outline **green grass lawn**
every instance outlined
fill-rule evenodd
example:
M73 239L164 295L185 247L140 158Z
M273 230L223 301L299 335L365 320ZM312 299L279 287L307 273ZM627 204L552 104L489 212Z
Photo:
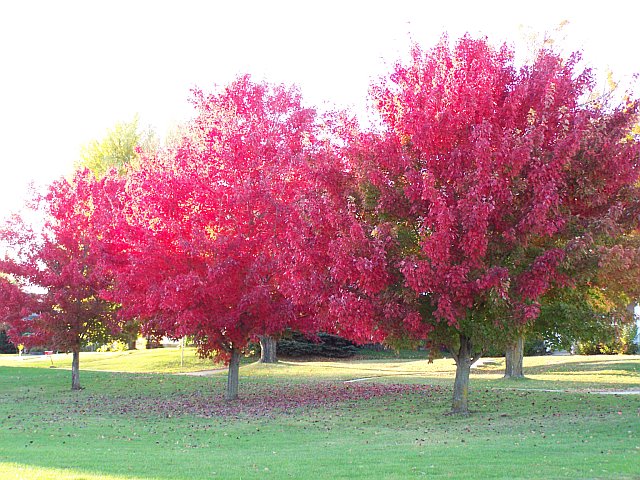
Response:
M161 348L157 349L124 351L116 352L84 352L80 353L81 370L94 370L139 373L171 373L190 372L223 367L221 365L216 365L211 360L201 359L196 356L195 348L185 348L183 356L179 348ZM71 368L72 355L63 353L49 356L41 355L27 355L20 357L16 355L0 355L0 366L24 366L49 368L53 366L57 368Z
M0 479L139 479L386 478L536 479L577 478L625 479L640 478L640 395L598 395L592 391L640 389L640 356L529 357L524 360L528 379L508 382L500 379L503 359L491 359L472 373L470 400L474 413L469 417L448 417L454 367L452 360L440 359L429 365L424 358L392 358L327 362L286 361L270 366L246 362L241 369L240 402L230 406L221 400L226 379L224 370L205 377L170 374L220 367L197 359L189 349L182 368L178 348L127 353L81 354L81 380L85 390L70 392L69 356L55 355L53 369L49 358L0 356ZM351 383L345 380L370 379Z

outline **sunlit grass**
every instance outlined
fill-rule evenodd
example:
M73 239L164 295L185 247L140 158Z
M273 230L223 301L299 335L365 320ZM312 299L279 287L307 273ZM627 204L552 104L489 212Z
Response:
M58 468L41 468L13 463L0 463L0 472L3 480L22 480L26 479L51 480L140 480L145 477L118 476L101 474L75 470L71 468L60 469Z
M196 348L186 347L183 354L180 348L164 348L144 350L136 350L117 352L81 352L80 356L81 370L112 371L138 373L174 373L198 371L223 367L211 360L197 358ZM27 367L60 368L71 368L72 354L60 353L51 355L25 355L21 357L14 355L0 355L0 366L14 366L18 365Z
M557 382L562 382L562 388L589 389L626 389L636 387L640 388L640 356L614 355L580 356L557 355L559 356L547 356L525 357L524 362L525 378L524 383L532 387L547 388L558 388ZM475 370L477 378L481 376L477 374L482 372L490 378L495 379L500 378L504 370L504 358L491 359L489 365L482 365Z
M241 377L251 376L264 379L297 378L302 382L323 379L349 380L374 379L381 381L429 381L436 384L449 383L455 374L455 362L449 358L436 359L431 364L427 359L383 358L330 361L306 361L285 359L274 365L261 365L252 358L245 358L241 370ZM614 388L625 389L640 385L640 356L602 355L594 356L526 356L524 361L526 384L532 388L552 388L556 382L564 382L565 388ZM81 353L81 371L107 371L137 373L191 373L215 370L214 375L226 375L225 367L210 360L197 358L195 348L185 348L184 353L178 348L164 348L160 349L97 353L91 352ZM55 354L51 356L38 355L18 357L14 355L0 355L0 366L16 366L69 369L71 365L71 354ZM478 366L472 369L472 383L498 380L503 377L505 358L483 358ZM505 381L508 386L515 381L522 387L523 380Z
M526 380L502 380L504 373L504 358L486 358L477 367L472 369L471 384L493 384L497 381L502 386L510 386L536 388L558 388L557 382L562 382L562 388L581 389L624 389L640 387L640 356L542 356L538 357L526 357L524 361ZM286 377L338 379L343 381L365 379L378 381L425 382L436 384L450 384L455 374L455 364L453 359L435 359L432 364L425 360L357 360L316 362L284 361L272 366L255 364L246 366L241 369L242 375L261 377Z

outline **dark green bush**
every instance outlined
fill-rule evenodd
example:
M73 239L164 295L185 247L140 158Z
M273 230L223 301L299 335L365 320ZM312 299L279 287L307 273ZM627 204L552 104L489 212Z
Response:
M317 339L312 340L299 333L295 332L282 339L277 342L277 353L278 357L292 357L296 358L307 357L346 358L353 356L358 353L358 348L350 341L338 336L329 334L321 333L317 335Z
M0 354L14 354L18 352L17 348L9 339L6 330L0 330Z
M524 347L524 356L535 356L546 355L550 353L547 348L546 344L543 340L537 339L526 339Z

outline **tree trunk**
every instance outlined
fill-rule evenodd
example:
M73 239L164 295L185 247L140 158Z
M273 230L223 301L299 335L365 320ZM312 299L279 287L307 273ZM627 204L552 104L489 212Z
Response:
M261 353L260 362L263 363L271 363L269 364L277 363L277 357L276 353L277 347L277 341L271 336L264 336L259 336L260 343L261 349Z
M470 371L472 361L472 340L463 334L460 334L460 345L458 353L454 356L456 363L456 373L454 385L452 409L451 413L456 414L469 415L468 404L468 394Z
M79 390L82 388L80 384L79 373L79 349L73 350L72 367L72 383L71 390Z
M240 352L237 348L232 348L232 353L228 369L228 374L227 389L225 397L225 400L230 401L236 400L238 397L239 375L240 358L241 358Z
M521 335L514 341L507 346L505 357L505 373L504 378L524 378L523 368L524 346L524 336Z

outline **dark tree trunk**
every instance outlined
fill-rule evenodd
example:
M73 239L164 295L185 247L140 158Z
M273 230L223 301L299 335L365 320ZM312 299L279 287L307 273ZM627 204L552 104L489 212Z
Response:
M277 343L274 337L264 335L266 336L259 336L260 344L261 348L261 352L260 363L277 363L277 357L276 353L277 347Z
M238 397L239 375L239 371L240 361L241 355L239 350L233 347L231 357L229 364L228 371L227 392L226 390L225 400L230 401L236 400Z
M463 334L460 334L460 346L458 352L454 356L456 363L456 373L454 385L452 409L451 414L457 414L468 415L468 394L470 371L471 365L474 359L472 357L472 340Z
M73 350L72 367L72 383L71 390L80 390L81 388L79 374L79 349Z
M505 357L505 373L504 378L524 378L523 368L524 346L524 336L519 336L518 338L507 346Z
M127 342L127 346L128 350L136 350L136 343L137 339L135 338L129 338Z

